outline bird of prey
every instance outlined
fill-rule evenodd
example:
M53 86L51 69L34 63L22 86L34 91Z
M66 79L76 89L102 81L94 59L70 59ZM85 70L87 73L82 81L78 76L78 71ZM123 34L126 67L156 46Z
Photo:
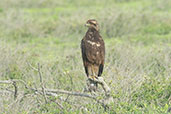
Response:
M85 68L85 72L88 78L93 79L100 77L102 74L104 65L105 57L105 45L103 40L101 36L100 37L99 29L99 25L95 19L90 19L86 22L85 26L89 27L88 28L88 30L82 40L81 43L82 58L84 67ZM97 83L93 82L91 82L91 86L93 86L93 91L96 91L97 87Z

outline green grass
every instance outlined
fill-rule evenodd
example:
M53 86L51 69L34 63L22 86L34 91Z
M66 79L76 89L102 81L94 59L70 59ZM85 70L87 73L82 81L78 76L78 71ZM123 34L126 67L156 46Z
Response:
M32 0L27 1L21 0L15 1L7 0L0 4L0 71L0 80L15 79L23 79L30 87L39 87L40 83L38 73L29 66L28 61L32 66L37 67L37 63L41 64L42 76L46 87L73 91L82 91L86 85L86 77L84 71L81 57L80 42L87 30L84 26L85 22L90 18L95 18L100 23L100 33L105 42L106 48L106 53L105 66L103 76L111 88L111 92L114 102L110 104L110 109L104 110L102 106L91 100L86 98L69 96L67 103L59 99L66 99L67 95L62 95L50 98L61 103L64 108L62 111L55 102L50 101L46 104L43 103L43 97L35 95L29 96L21 100L19 96L18 101L16 101L9 95L0 94L0 113L8 114L11 113L47 113L51 114L58 113L76 114L80 113L85 114L99 113L110 114L129 114L133 113L140 114L144 113L149 114L165 114L171 105L171 85L171 70L170 72L171 64L171 5L170 0L165 0L165 3L161 0L105 0L80 0L46 0L42 2L41 0L36 1ZM0 84L0 90L8 85ZM19 90L27 91L19 84ZM13 89L9 85L8 89ZM103 89L99 87L101 92Z

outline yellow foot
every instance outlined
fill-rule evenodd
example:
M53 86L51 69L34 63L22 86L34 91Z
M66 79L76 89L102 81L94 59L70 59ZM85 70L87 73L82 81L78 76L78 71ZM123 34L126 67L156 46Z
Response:
M93 80L99 78L96 76L91 76L88 78L91 78Z

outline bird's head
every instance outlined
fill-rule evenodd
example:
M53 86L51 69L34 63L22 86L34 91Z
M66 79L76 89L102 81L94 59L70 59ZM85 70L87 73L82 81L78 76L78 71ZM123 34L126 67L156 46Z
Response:
M99 26L96 20L94 19L90 19L86 22L85 26L91 29L95 29L95 30L99 31Z

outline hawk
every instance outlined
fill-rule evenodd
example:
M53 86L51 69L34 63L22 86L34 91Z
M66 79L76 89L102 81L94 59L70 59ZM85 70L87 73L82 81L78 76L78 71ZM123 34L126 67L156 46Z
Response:
M85 72L88 78L92 79L97 78L101 76L103 71L105 58L105 45L103 40L101 36L100 37L99 29L99 25L95 19L91 19L87 21L85 25L86 26L88 27L88 30L85 35L81 41L81 45L82 57L83 63L85 70ZM93 86L93 91L96 91L97 87L97 83L93 82L90 82L91 86Z

